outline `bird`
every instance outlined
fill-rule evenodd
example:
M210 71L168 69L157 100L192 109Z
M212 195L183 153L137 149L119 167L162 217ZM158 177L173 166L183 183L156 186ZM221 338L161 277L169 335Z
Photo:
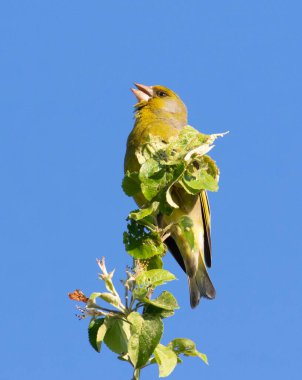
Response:
M193 309L199 304L201 298L214 299L216 292L207 271L211 266L212 257L211 236L211 219L210 208L207 194L205 190L195 195L189 194L183 189L179 187L174 189L173 196L180 208L175 208L170 215L161 214L157 216L158 225L163 228L186 216L192 219L193 224L192 229L194 236L195 246L193 250L187 242L183 230L175 228L171 230L171 234L165 241L167 247L187 276L188 280L190 296L190 304ZM128 137L124 162L124 170L132 172L139 171L140 167L135 151L144 144L149 141L150 137L159 137L163 142L167 142L172 137L177 137L180 131L188 124L187 117L187 109L184 103L178 95L170 89L161 85L150 86L134 83L135 87L131 89L138 102L135 106L135 121L134 126ZM140 208L147 203L143 195L139 193L133 197Z

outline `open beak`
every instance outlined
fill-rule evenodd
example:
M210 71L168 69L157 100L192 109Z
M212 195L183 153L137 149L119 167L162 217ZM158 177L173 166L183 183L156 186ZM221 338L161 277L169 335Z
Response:
M131 90L134 94L138 101L139 102L144 101L148 101L152 96L153 98L153 88L152 86L148 86L136 83L133 84L138 88L136 89L131 88Z

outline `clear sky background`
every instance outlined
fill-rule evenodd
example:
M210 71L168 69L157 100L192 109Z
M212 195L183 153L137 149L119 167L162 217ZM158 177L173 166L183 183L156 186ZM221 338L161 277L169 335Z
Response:
M134 206L133 201L122 193L121 186L126 139L132 127L134 98L129 89L133 82L165 85L176 91L188 106L190 124L206 134L231 130L229 135L219 140L211 153L221 169L220 192L210 195L212 209L213 267L210 273L217 290L217 300L203 301L197 309L190 310L186 278L175 262L167 255L166 266L180 279L169 287L177 295L181 308L173 318L166 320L164 343L175 337L188 337L195 340L199 349L209 356L209 368L197 359L187 358L174 372L170 379L300 379L302 369L301 298L302 289L301 222L301 132L302 2L274 0L182 1L175 0L65 1L12 1L0 2L0 244L1 256L0 275L2 299L1 321L0 380L76 379L131 379L130 366L118 361L106 347L99 355L89 346L87 338L87 320L77 321L75 304L67 298L67 292L79 287L86 293L101 290L95 258L105 255L109 269L116 268L116 280L123 277L126 264L132 263L123 250L122 238L127 214ZM158 378L156 366L144 370L142 380Z

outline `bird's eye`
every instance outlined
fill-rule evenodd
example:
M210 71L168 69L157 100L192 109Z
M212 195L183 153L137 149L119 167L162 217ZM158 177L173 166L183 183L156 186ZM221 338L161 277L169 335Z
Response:
M167 95L167 93L163 91L157 91L157 96L160 97L166 97Z

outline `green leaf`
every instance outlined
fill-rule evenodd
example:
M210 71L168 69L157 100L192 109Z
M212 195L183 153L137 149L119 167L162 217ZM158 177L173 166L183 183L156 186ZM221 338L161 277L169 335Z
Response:
M95 299L99 297L101 294L100 292L95 292L91 294L89 298L89 300L94 301L95 301Z
M157 201L153 202L152 202L150 206L145 208L140 209L136 211L134 211L129 214L129 218L130 218L137 221L142 219L145 218L150 215L154 215L157 211L158 210L159 202L155 202Z
M109 349L118 354L123 354L127 353L128 341L130 337L130 325L126 322L121 319L114 317L106 317L111 319L104 339L104 341Z
M148 293L148 289L144 287L140 287L138 288L136 287L133 291L133 297L138 300L142 300L141 301L146 297Z
M149 158L141 167L139 173L139 178L141 182L145 182L143 181L148 180L151 178L159 179L162 175L161 170L162 172L162 166L156 159L152 158Z
M157 179L143 180L145 181L141 183L141 189L144 196L148 201L150 201L156 197L160 192L167 184L165 173L162 170L163 177L161 181Z
M197 356L208 365L209 364L208 361L207 355L198 351L195 352L196 355ZM194 356L195 356L195 355L191 355Z
M99 297L106 302L118 308L120 305L120 298L117 296L107 292L102 292Z
M183 177L179 182L179 183L188 194L195 195L199 193L200 192L198 189L198 191L194 189L191 189L183 179Z
M178 207L173 200L170 191L173 184L176 183L183 173L185 169L185 164L181 162L173 165L168 165L162 162L160 163L153 158L145 162L142 167L140 171L141 188L144 195L147 200L155 199L159 200L165 198L165 201L170 202L173 207Z
M94 294L93 292L89 298L90 299L93 301L97 298L100 298L106 302L118 308L120 305L120 299L118 296L111 294L113 293L103 292L104 293L95 292Z
M205 154L202 158L202 163L203 161L204 166L206 166L206 170L208 174L218 181L219 176L220 172L217 166L215 161L210 157L206 155Z
M140 181L138 177L138 172L134 172L130 173L128 170L124 177L122 184L123 191L124 191L126 195L130 196L134 196L135 195L141 191L140 185Z
M160 161L160 159L161 155L159 154L166 146L167 145L160 137L156 136L149 135L149 138L147 143L137 149L135 153L139 163L141 165L149 159L154 156L155 157Z
M157 364L155 357L151 358L151 359L149 363L152 364ZM184 361L177 356L177 364L179 364L183 362Z
M158 308L170 311L172 311L179 308L178 304L175 298L171 293L167 291L163 291L157 298L153 299L144 298L143 301L146 303Z
M171 215L174 209L167 201L167 197L165 189L164 190L160 192L158 196L156 198L159 202L160 203L159 208L159 212L162 214L167 215Z
M179 206L173 199L171 193L171 187L169 187L166 193L166 200L169 205L174 208L179 208Z
M99 319L92 319L90 322L88 329L88 333L89 341L92 347L98 352L100 352L101 346L101 344L103 340L107 330L107 325L105 322L104 324L105 318L101 318Z
M194 193L199 193L202 189L206 190L213 191L213 192L218 191L218 184L217 180L212 177L212 175L208 174L209 173L202 171L198 171L200 172L196 173L195 177L190 175L191 174L185 173L185 174L183 178L183 181L190 190Z
M190 151L207 142L210 136L202 134L192 127L190 126L185 126L180 132L177 138L171 138L169 145L167 148L167 153L168 157L173 157L174 161L181 159L183 159L186 154Z
M172 273L166 270L162 269L151 269L153 270L144 271L139 274L136 278L136 284L139 286L150 287L154 288L160 285L164 284L169 281L175 280L176 278Z
M131 325L130 330L131 334L128 345L128 352L132 363L135 368L140 368L145 365L154 351L160 340L163 332L163 324L161 319L157 316L147 315L142 317L138 312L132 312L127 318Z
M190 193L196 194L203 190L216 191L218 190L219 170L216 165L215 161L208 156L204 155L204 156L193 158L187 168L181 180L182 186Z
M165 310L147 303L145 303L144 310L144 314L157 315L161 318L165 318L173 316L175 314L174 310Z
M150 201L157 195L161 188L164 175L165 174L159 162L152 158L148 159L141 167L139 173L139 178L141 182L141 189L143 194L146 199Z
M148 259L156 255L161 255L166 251L166 247L164 243L163 243L159 234L155 232L150 230L144 226L131 219L127 226L128 232L124 232L124 242L126 250L131 256L137 259Z
M94 302L96 298L100 298L104 300L104 301L113 305L114 306L118 307L120 303L120 301L119 297L107 292L95 292L90 295L89 300L93 301Z
M166 377L170 375L173 371L177 364L177 356L174 352L174 351L167 347L159 343L154 352L155 359L158 365L159 369L159 377Z
M185 338L179 338L172 340L168 345L168 347L172 349L177 355L182 354L186 356L193 356L198 357L202 360L207 364L208 364L208 360L206 355L198 351L195 344L192 340Z
M185 170L185 166L184 163L179 163L176 165L170 166L172 177L170 180L169 186L167 190L166 191L166 200L169 205L174 208L179 208L179 206L175 201L172 194L173 192L173 185L179 181L183 174Z
M147 270L158 269L162 269L163 265L163 261L161 256L160 255L156 255L149 259L147 266Z

